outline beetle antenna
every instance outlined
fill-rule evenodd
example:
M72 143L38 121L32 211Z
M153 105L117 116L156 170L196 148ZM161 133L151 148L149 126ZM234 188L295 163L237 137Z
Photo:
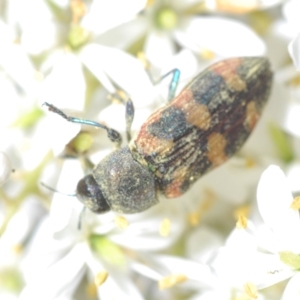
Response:
M56 192L63 195L71 197L75 197L78 195L76 194L68 194L61 192L57 190L52 187L49 186L42 182L40 182L41 185L46 188L53 192Z
M73 197L77 197L77 194L69 194L63 193L49 186L42 182L40 182L41 185L46 188L50 190L51 191L56 192L63 195ZM85 211L86 208L85 205L80 213L78 222L77 227L78 230L81 230L82 224L83 215Z

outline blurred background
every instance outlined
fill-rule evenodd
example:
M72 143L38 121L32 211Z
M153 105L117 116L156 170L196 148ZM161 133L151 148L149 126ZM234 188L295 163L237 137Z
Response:
M129 0L0 0L0 299L255 299L299 299L300 278L295 270L299 269L299 245L283 244L281 237L285 236L295 243L299 238L298 205L290 217L289 203L300 194L300 166L299 162L300 112L300 2L296 0ZM226 58L240 56L265 56L270 60L274 74L272 93L259 124L241 151L227 163L198 181L185 195L173 200L161 199L161 203L145 212L133 215L123 215L111 212L100 216L83 210L83 206L75 197L77 182L115 148L105 131L90 126L73 124L50 112L43 103L51 103L69 115L99 122L120 132L126 146L125 100L130 96L136 110L131 132L134 136L150 114L167 102L170 76L160 80L163 75L177 67L181 73L177 94L197 74L213 63ZM263 210L259 200L278 196L289 204ZM283 171L272 168L259 182L261 174L271 165L278 165ZM264 192L264 197L256 193L258 184ZM276 228L281 228L280 238L274 234ZM43 186L41 182L60 192L54 192Z

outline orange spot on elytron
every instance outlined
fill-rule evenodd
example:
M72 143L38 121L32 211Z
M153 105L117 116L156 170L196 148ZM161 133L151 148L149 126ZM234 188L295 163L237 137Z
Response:
M221 61L210 67L210 69L219 75L222 76L228 72L233 73L235 73L237 68L242 64L243 60L242 58L236 58L226 61L228 62Z
M230 88L235 90L236 91L242 91L246 89L247 87L246 83L241 78L238 74L234 73L229 76L222 77L225 79L226 83Z
M166 188L164 193L167 198L173 198L181 196L183 192L182 190L182 186L185 180L185 179L189 173L189 166L185 165L180 165L172 174L172 181Z
M165 197L170 198L175 198L181 196L182 192L181 190L182 182L181 180L175 180L169 184L166 188L164 192Z
M148 127L149 125L158 121L161 119L161 111L165 111L165 107L163 107L156 112L151 115L141 128L137 138L136 137L135 144L139 152L140 153L144 156L151 155L156 152L159 156L160 155L167 153L174 145L173 146L173 141L159 138L154 136L150 133L148 131Z
M260 115L257 111L255 103L255 101L252 101L248 103L246 109L246 117L245 122L244 124L251 130L254 128L260 116Z
M247 86L245 82L239 75L236 70L242 64L243 60L242 58L235 58L237 59L233 59L227 64L223 63L225 62L220 62L216 64L217 65L211 67L211 71L212 70L219 75L224 79L228 87L228 88L232 89L236 91L240 91L245 90Z
M211 115L206 105L201 104L196 102L193 97L193 93L188 89L186 89L173 101L173 105L178 108L183 112L184 112L186 119L188 123L197 127L203 130L205 130L209 129L211 122Z
M138 137L135 142L136 146L139 150L137 150L145 156L152 155L153 153L157 153L159 155L163 155L169 152L174 146L174 144L172 140L161 139L157 137L154 136L145 130L141 130Z
M186 112L186 116L187 122L203 130L205 130L209 129L211 122L211 115L206 105L196 103L196 104L192 106L190 110Z
M184 165L183 165L176 169L172 175L172 177L173 181L168 185L165 191L165 196L168 198L175 198L181 196L184 191L182 190L182 186L185 180L189 174L189 167Z
M224 151L227 143L225 138L221 133L213 132L208 138L208 150L207 157L209 161L213 164L213 167L219 166L223 163L228 159Z

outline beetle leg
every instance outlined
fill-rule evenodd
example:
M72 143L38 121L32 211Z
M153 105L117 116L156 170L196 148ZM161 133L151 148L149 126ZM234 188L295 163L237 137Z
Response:
M126 128L126 132L128 144L130 142L131 138L131 128L134 117L134 106L132 101L131 98L127 98L125 105L125 112Z
M170 71L161 77L156 83L158 83L162 81L165 78L172 74L172 79L169 85L168 101L170 102L170 101L174 99L175 95L178 85L180 77L180 70L176 68Z
M59 109L53 105L46 102L42 105L46 105L48 107L49 111L51 111L59 115L68 121L71 122L79 124L93 126L101 128L107 131L107 135L110 140L114 143L116 143L117 148L119 148L121 144L122 140L120 133L117 131L102 124L98 123L94 121L76 118L71 116L68 116Z
M126 130L127 142L129 143L131 139L132 135L131 134L131 128L134 117L134 106L132 101L131 98L126 95L123 91L120 90L115 93L109 95L109 98L111 101L116 100L121 103L125 105L125 114Z

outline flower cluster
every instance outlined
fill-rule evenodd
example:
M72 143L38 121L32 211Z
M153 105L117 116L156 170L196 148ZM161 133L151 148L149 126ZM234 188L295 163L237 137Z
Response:
M300 207L300 117L300 2L296 0L109 0L3 0L0 6L0 298L25 300L110 299L177 299L200 300L218 299L239 300L264 299L300 299L300 220L298 211ZM134 105L135 113L131 130L134 137L149 115L167 102L171 76L163 76L175 68L181 73L177 94L197 73L213 63L226 58L240 56L266 56L270 60L275 76L271 95L262 117L248 141L239 153L219 168L201 178L188 192L174 200L159 199L159 204L141 213L125 215L111 211L100 215L83 209L83 205L75 198L77 182L114 149L115 145L110 141L105 130L69 122L57 114L49 113L43 103L51 103L68 115L97 122L120 132L124 145L128 142L125 116L126 100L129 96Z

